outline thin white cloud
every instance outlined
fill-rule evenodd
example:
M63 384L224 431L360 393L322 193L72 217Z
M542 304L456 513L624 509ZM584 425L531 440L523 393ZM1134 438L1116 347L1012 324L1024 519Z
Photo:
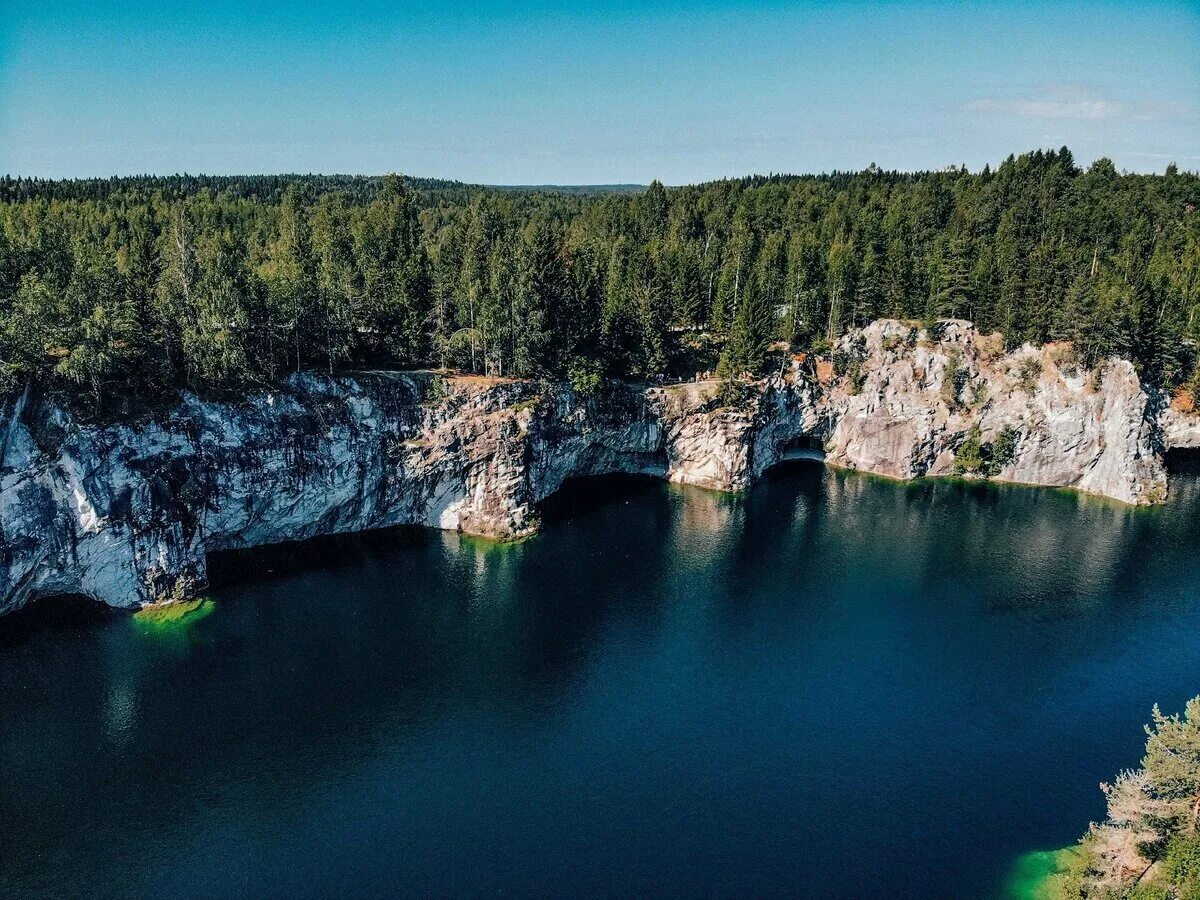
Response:
M1089 121L1118 119L1132 122L1165 121L1181 121L1195 119L1200 111L1196 105L1169 101L1146 99L1125 102L1113 100L1088 87L1065 85L1050 85L1034 91L1025 97L1011 98L990 97L971 100L962 107L965 112L1045 120L1064 120Z
M1137 121L1154 121L1171 120L1182 121L1191 120L1197 117L1198 108L1193 104L1175 102L1153 101L1146 101L1138 105L1132 112L1132 118Z
M1095 120L1118 118L1124 109L1120 103L1094 96L1061 93L1043 96L1017 99L983 98L970 101L963 107L966 112L996 114L1041 119Z

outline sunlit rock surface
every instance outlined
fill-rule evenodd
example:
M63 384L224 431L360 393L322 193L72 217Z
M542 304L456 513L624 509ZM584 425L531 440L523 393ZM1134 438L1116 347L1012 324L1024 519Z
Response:
M830 462L897 478L953 474L956 450L974 427L983 442L994 441L1006 426L1015 430L1015 453L993 477L1007 481L1074 488L1134 504L1161 502L1166 496L1166 478L1160 455L1156 408L1129 361L1112 359L1096 370L1086 370L1074 362L1068 346L1023 347L1005 354L998 336L982 336L967 321L942 322L935 336L895 321L881 321L842 340L842 352L860 363L859 385L843 378L828 392L829 416L835 423L827 448Z

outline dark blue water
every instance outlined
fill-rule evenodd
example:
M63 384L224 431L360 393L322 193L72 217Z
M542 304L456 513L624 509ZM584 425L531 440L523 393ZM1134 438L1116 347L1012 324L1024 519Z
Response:
M147 634L123 618L0 621L0 896L114 896L645 895L994 896L1010 863L1024 851L1068 844L1104 809L1098 783L1138 760L1151 703L1174 709L1200 690L1200 481L1177 479L1171 505L1138 511L1062 492L942 482L903 486L801 464L738 498L653 483L583 485L549 508L544 533L519 546L499 548L428 530L389 535L366 547L325 549L322 566L280 571L277 558L242 557L222 566L260 577L217 590L217 612L179 633Z

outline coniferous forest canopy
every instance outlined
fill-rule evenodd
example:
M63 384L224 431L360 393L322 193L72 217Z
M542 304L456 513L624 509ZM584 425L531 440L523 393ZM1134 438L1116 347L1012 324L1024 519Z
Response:
M73 396L94 410L129 410L186 389L219 394L271 384L300 369L439 366L502 376L566 377L586 386L602 376L647 378L716 367L724 377L765 370L772 341L786 340L796 349L826 349L846 329L884 316L930 321L954 316L1003 333L1008 344L1070 339L1085 363L1116 354L1133 359L1146 379L1168 388L1200 379L1194 347L1200 334L1200 176L1169 167L1164 175L1120 174L1106 158L1082 169L1066 148L1011 157L995 169L903 173L878 170L813 176L754 177L675 188L584 190L488 188L435 180L344 176L148 177L62 181L5 178L0 183L0 396L32 383Z

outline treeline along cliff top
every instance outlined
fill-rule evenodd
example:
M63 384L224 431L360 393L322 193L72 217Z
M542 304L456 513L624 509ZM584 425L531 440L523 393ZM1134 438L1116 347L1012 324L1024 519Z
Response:
M605 376L639 378L715 369L725 377L764 371L774 341L821 352L846 329L885 316L909 319L965 318L1015 344L1068 339L1087 364L1114 354L1131 358L1146 379L1165 387L1196 386L1200 314L1200 176L1170 166L1163 175L1121 174L1104 158L1083 170L1066 149L1012 156L996 169L901 173L878 170L813 176L755 177L674 188L583 190L488 188L434 180L343 176L163 177L62 181L5 178L0 183L0 396L34 383L77 399L82 407L117 415L185 389L222 394L273 383L299 369L440 366L494 375L566 377L585 387Z

